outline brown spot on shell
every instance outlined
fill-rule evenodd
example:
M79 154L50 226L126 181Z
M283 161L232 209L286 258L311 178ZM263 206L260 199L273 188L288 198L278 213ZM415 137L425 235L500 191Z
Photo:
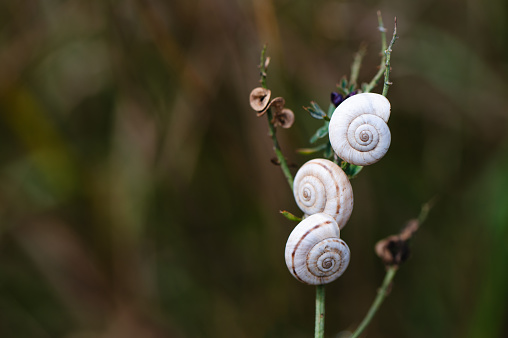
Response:
M321 163L317 162L314 162L317 164L326 169L330 174L333 178L333 172L326 166ZM340 196L340 188L336 181L334 180L333 180L335 187L336 193L337 191L337 196ZM337 215L340 214L340 210L342 207L342 206L339 202L337 205L336 213ZM344 188L345 190L345 187Z

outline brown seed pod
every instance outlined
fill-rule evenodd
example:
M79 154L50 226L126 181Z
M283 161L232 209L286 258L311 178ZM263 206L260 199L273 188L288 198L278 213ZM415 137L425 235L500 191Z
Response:
M275 114L273 123L275 127L279 126L286 129L291 127L294 122L294 115L293 111L287 108L283 108L283 109Z
M252 109L259 112L264 112L260 114L262 115L263 114L267 107L270 99L271 93L270 89L266 89L261 87L256 87L258 88L253 89L250 94L250 104ZM258 116L260 116L259 113Z
M285 103L285 99L282 97L276 97L270 102L267 108L273 108L276 113L282 111L282 110L284 107Z
M277 98L272 99L268 105L261 111L257 113L257 115L258 117L264 115L267 110L271 108L273 108L273 109L275 113L276 114L281 111L284 107L285 103L285 101L283 97L275 97Z

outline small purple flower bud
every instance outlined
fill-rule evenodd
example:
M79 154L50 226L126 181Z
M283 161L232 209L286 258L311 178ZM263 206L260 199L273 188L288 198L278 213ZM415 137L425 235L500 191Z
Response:
M341 95L336 92L332 92L331 95L331 100L332 104L336 107L344 100L342 95Z
M347 98L351 97L352 96L357 94L357 91L352 91L352 92L348 94Z

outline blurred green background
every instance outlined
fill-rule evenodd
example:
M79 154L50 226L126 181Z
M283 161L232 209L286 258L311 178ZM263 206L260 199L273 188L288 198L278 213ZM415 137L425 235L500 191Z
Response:
M309 146L308 139L320 124L300 108L313 100L326 108L335 85L349 70L354 54L364 42L368 48L359 79L368 82L378 69L380 44L376 12L381 9L389 37L397 15L399 36L392 58L391 116L392 146L381 162L368 167L354 180L355 206L350 222L341 234L353 253L347 273L327 288L327 338L356 327L367 311L385 272L372 247L380 239L399 231L409 219L417 215L422 204L437 194L437 203L412 244L412 257L397 274L392 291L364 337L508 337L508 3L503 0L476 1L428 0L402 1L206 0L184 1L145 0L105 1L76 0L4 1L0 1L0 337L309 337L313 334L314 288L299 283L288 273L283 256L285 242L295 223L282 218L279 209L299 213L281 170L269 161L274 156L265 118L257 118L247 102L250 90L258 85L259 52L266 41L271 59L267 82L274 96L283 96L297 117L293 128L278 133L283 150L295 169L311 157L297 155L295 149Z

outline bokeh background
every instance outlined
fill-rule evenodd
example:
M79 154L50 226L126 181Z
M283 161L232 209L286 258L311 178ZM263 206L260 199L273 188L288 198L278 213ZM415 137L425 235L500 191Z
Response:
M376 11L381 9L389 37L397 15L399 36L392 57L391 118L392 146L381 162L364 169L352 183L355 195L354 212L342 235L352 250L352 262L344 275L327 288L327 337L337 337L341 331L354 329L366 313L385 272L372 247L380 239L399 231L427 200L437 196L434 208L412 243L412 258L398 271L391 293L363 337L508 337L508 4L505 0L469 1L213 0L178 1L151 0L96 0L0 1L0 337L308 337L313 335L314 288L298 283L286 269L283 257L285 242L295 223L282 218L279 209L299 213L281 170L270 162L273 154L265 117L258 119L247 103L250 90L258 85L259 52L266 42L271 60L267 82L274 96L283 96L297 117L293 128L278 132L282 148L294 170L311 157L296 154L296 149L309 146L308 139L320 124L300 108L314 99L325 108L338 80L349 72L353 56L363 43L368 47L359 78L368 82L378 69L380 45Z

